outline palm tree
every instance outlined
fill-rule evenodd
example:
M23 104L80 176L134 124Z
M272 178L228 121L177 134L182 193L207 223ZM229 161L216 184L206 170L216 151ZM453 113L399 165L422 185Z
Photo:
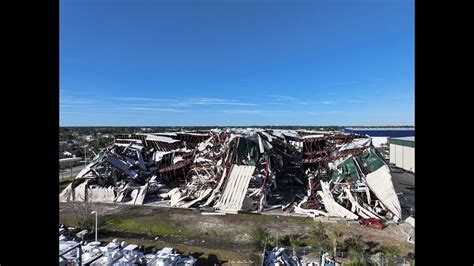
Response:
M365 244L367 248L365 250L366 253L372 253L373 251L379 244L380 243L372 241L368 241L366 242L365 243Z
M333 258L336 258L337 248L337 244L341 241L343 234L343 233L336 230L332 230L331 234L330 236L333 247Z
M358 253L362 253L365 245L361 235L356 235L354 238L353 246L353 250Z
M259 226L258 226L252 230L251 235L251 244L255 250L261 250L261 248L263 248L265 244L268 244L270 235L269 234L268 230Z
M296 255L297 248L300 246L301 242L300 236L298 235L291 235L290 238L290 242L293 248L293 255Z
M313 246L317 249L321 248L326 249L324 250L329 249L331 244L330 245L329 237L326 233L326 231L325 227L320 220L314 227L310 234L311 244Z

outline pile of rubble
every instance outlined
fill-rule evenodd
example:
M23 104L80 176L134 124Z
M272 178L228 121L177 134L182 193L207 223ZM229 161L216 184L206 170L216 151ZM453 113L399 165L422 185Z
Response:
M401 208L391 180L390 169L373 146L369 137L334 132L278 130L228 128L196 132L178 132L120 135L115 136L115 144L103 150L79 173L75 179L60 195L60 201L82 201L142 204L165 203L172 207L190 208L197 207L210 211L217 210L230 213L245 211L259 212L280 208L284 212L292 212L314 216L335 216L349 219L368 218L397 220L401 218Z
M265 251L264 257L264 261L262 265L266 266L287 265L301 266L303 265L298 257L291 254L289 254L288 250L282 247L276 247L272 249Z

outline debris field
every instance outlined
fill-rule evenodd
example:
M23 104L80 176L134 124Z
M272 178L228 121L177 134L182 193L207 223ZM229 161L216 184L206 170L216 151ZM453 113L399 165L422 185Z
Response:
M349 220L384 221L392 220L396 222L401 219L401 207L393 185L389 167L372 144L371 138L358 135L324 131L262 129L254 128L225 128L206 131L151 133L141 133L116 135L114 144L98 153L93 159L60 194L60 202L86 201L141 205L158 203L180 208L199 208L207 214L250 212L258 213L278 209L285 213L295 213L312 216L342 217Z

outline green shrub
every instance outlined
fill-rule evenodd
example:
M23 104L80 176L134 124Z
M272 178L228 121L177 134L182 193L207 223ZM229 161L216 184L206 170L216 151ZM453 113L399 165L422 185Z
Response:
M264 229L259 226L255 228L254 228L251 233L251 240L250 240L252 248L256 251L262 251L264 247L266 244L270 244L272 240L270 235L267 229Z
M301 246L303 242L302 241L301 236L297 235L291 235L290 238L290 243L293 248L295 248Z
M346 262L345 261L343 265L352 266L365 266L369 265L367 260L361 257L350 257Z
M284 236L279 238L278 240L278 244L281 246L290 246L291 244L290 236L288 235L284 235Z
M315 226L311 232L310 232L308 241L311 246L316 250L322 249L326 251L330 251L332 249L332 245L329 237L326 232L325 226L319 221Z
M351 254L359 254L364 252L365 243L364 242L361 235L357 235L356 237L351 237L345 240L344 243L344 248Z
M396 256L400 256L401 252L399 247L394 245L389 245L391 246L384 246L381 248L383 253L387 257L392 256L390 257Z

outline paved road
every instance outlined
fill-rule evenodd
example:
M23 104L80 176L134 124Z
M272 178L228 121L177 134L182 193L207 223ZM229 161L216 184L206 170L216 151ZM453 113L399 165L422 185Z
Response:
M402 209L402 219L406 219L410 214L410 209L411 207L413 214L415 209L415 175L412 173L403 171L403 170L392 167L392 179L396 192L399 193L399 199Z
M72 168L72 172L71 173L71 169L61 170L59 172L59 180L66 177L73 176L75 177L84 167L84 165L80 165L82 166L77 166Z

